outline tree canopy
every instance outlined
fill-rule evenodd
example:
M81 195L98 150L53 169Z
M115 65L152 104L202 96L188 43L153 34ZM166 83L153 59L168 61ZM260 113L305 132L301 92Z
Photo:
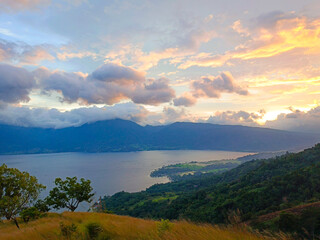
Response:
M26 172L22 172L17 169L13 168L8 168L4 163L0 168L0 217L4 217L8 220L14 220L18 228L19 227L17 222L16 217L20 212L26 208L32 203L37 200L40 193L46 187L38 182L37 178L33 176Z
M67 177L65 181L60 178L56 178L55 183L56 187L51 190L47 199L48 203L53 206L53 208L57 209L62 208L67 208L72 212L76 210L80 203L85 201L90 203L94 194L92 192L93 188L91 186L91 181L83 178L80 179L80 182L77 181L77 177Z

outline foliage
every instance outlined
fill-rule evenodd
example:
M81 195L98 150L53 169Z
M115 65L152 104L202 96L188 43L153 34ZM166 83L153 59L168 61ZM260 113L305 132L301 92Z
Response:
M288 208L311 201L320 201L320 143L314 147L303 151L299 153L288 153L280 157L276 157L271 159L255 160L244 163L238 167L221 174L215 175L206 174L202 176L198 176L182 181L156 185L142 192L132 194L123 192L118 193L111 197L105 197L103 200L108 208L118 214L126 214L138 217L145 217L174 219L183 218L198 222L220 223L224 223L228 222L228 217L232 211L241 211L241 221L246 221L251 220L258 216ZM281 223L280 230L290 231L290 222L294 225L295 221L291 216L283 214L280 218ZM179 196L171 201L152 201L168 193ZM311 219L310 220L316 227L317 221ZM299 227L304 226L301 221L298 221ZM309 229L309 231L317 233L316 230ZM307 225L303 228L308 229Z
M72 238L77 239L73 237L77 234L77 227L74 223L70 224L65 224L62 222L60 222L60 227L61 235L65 238L69 240L74 239Z
M173 225L168 219L164 220L165 219L161 219L160 222L157 223L157 228L160 235L162 235L164 232L169 231L172 229Z
M21 219L22 218L24 222L29 222L29 220L33 220L39 218L41 216L41 212L35 207L25 208L20 214Z
M97 239L100 234L101 233L103 232L103 228L102 228L101 224L100 224L96 222L91 222L85 225L85 226L88 237L88 238L94 240L92 239Z
M51 205L56 209L63 208L67 208L72 212L76 210L80 203L84 201L89 203L93 200L91 199L94 194L92 192L93 188L91 186L91 181L81 178L79 183L76 176L72 178L68 177L64 181L60 178L56 178L55 183L56 187L51 190L47 199L47 202Z
M297 216L295 214L287 212L282 212L278 221L278 226L279 230L286 232L293 232L297 230L299 226L299 220Z
M44 213L49 211L50 209L50 208L47 201L46 200L42 200L40 199L34 204L34 208L35 206L40 212Z
M177 181L183 179L185 175L198 175L211 172L212 173L219 173L224 172L233 168L234 168L240 164L242 162L235 160L221 160L223 161L219 161L201 162L202 163L194 162L182 164L177 164L166 166L163 167L153 171L150 175L152 177L160 177L167 176L170 180L175 181Z
M22 172L17 169L13 168L8 168L4 163L0 168L0 217L4 217L8 220L14 220L14 221L19 229L18 221L16 221L16 217L21 211L27 207L38 198L39 194L46 186L39 184L37 178L33 176L31 176L26 172Z

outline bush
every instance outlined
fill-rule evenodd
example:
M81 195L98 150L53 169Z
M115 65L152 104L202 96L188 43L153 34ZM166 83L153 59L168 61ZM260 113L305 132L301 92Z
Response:
M157 223L157 227L159 234L162 234L167 231L170 231L173 225L168 219L164 220L165 219L161 219L161 221Z
M97 239L99 237L100 233L104 232L102 227L99 223L93 222L90 223L86 224L85 226L87 233L88 238L91 239Z
M65 238L69 240L71 240L77 233L77 227L74 223L67 225L62 222L60 222L60 225L61 235ZM77 239L77 237L74 238Z
M29 207L31 208L27 208L23 210L20 214L20 215L24 222L28 223L30 219L31 220L39 218L41 214L39 210L35 207Z
M281 214L280 212L279 224L279 228L281 231L288 232L295 232L299 227L299 218L295 215L291 213L287 212L282 212Z

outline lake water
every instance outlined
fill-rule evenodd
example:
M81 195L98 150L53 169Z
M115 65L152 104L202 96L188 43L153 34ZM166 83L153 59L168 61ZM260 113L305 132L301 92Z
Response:
M95 199L99 199L99 196L110 195L120 191L134 192L144 190L154 184L159 183L164 183L169 181L166 177L158 178L151 178L150 174L153 170L163 166L171 164L195 161L205 161L237 158L250 153L221 151L198 151L180 150L178 151L152 151L130 152L108 153L68 153L46 154L14 155L0 155L0 166L4 163L9 167L13 168L17 168L22 171L26 171L38 178L39 182L47 186L47 188L42 194L42 196L46 195L53 186L55 177L59 177L63 178L76 176L80 178L90 179L95 193ZM78 210L83 211L88 209L88 204L82 204Z

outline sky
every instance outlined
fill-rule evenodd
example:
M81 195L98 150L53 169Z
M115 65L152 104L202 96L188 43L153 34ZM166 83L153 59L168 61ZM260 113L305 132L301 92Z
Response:
M81 125L88 122L117 118L132 120L142 125L150 124L154 125L167 124L178 121L206 122L220 124L238 124L305 132L320 133L320 0L227 0L223 1L213 0L164 0L160 1L142 0L0 0L0 123L28 127L59 128Z

